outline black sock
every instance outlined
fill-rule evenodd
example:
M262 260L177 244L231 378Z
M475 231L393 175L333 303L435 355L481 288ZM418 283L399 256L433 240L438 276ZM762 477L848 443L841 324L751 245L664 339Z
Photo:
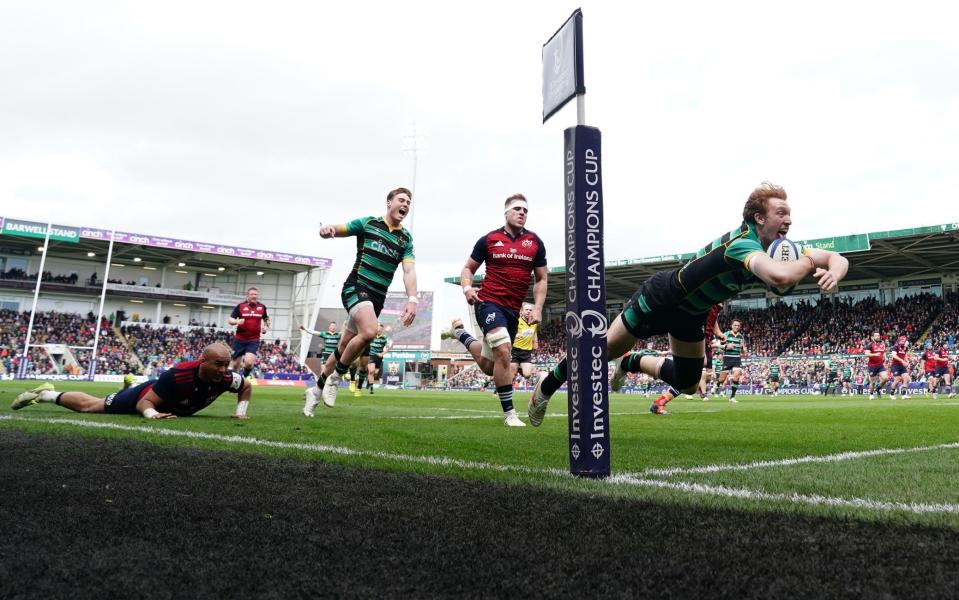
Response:
M567 362L565 358L546 375L543 381L541 389L546 396L550 396L566 381L567 375Z
M623 370L629 373L636 373L640 371L641 356L635 352L631 352L622 362L622 366Z
M730 399L734 398L736 394L737 388L738 390L738 385L734 384L731 387L731 392Z
M67 392L60 392L55 399L55 404L60 405L60 403L61 397Z
M353 367L349 368L350 379L355 381L356 380L357 368Z
M496 391L499 397L504 413L514 409L513 402L513 388L511 384L501 386L497 386Z
M358 370L359 379L357 384L357 388L362 388L367 379L368 375L368 371L364 369Z
M322 374L317 375L317 385L322 391L322 389L325 385L326 379L327 381L327 376Z
M349 371L349 366L342 363L337 360L335 367L335 372L341 376L345 374Z
M669 386L667 390L666 389L667 393L671 394L674 398L679 396L681 394L678 390L671 386Z

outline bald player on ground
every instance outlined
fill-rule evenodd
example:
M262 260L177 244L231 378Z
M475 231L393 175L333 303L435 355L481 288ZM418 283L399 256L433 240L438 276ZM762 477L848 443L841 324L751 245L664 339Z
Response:
M148 419L171 419L180 416L190 416L212 404L222 393L227 392L238 394L236 410L232 418L249 419L246 413L252 394L252 386L241 374L227 369L231 359L230 348L220 342L205 346L199 360L179 363L165 372L157 379L113 393L104 398L99 398L83 392L72 391L56 392L52 383L45 383L18 396L12 404L12 409L17 410L42 402L54 403L76 412L89 413L139 414Z

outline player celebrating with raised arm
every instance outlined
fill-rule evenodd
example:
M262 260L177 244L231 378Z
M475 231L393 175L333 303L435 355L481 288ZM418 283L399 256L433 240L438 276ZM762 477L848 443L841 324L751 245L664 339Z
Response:
M239 394L234 419L249 419L246 414L252 394L252 385L241 375L228 369L231 359L230 348L219 342L204 347L200 360L179 363L156 379L112 393L105 398L99 398L83 392L57 392L51 383L46 383L30 391L20 394L13 402L12 409L16 410L42 402L52 402L76 412L88 413L139 414L148 419L163 419L191 415L208 406L225 392Z
M321 332L310 329L300 325L299 329L310 335L320 337L322 345L320 353L320 362L325 363L331 355L332 356L338 345L341 335L337 328L337 323L334 321L330 321L327 330Z
M246 301L236 306L227 321L232 326L237 327L233 344L230 368L237 371L242 366L244 377L249 377L256 360L256 355L260 342L260 337L268 332L269 318L266 306L258 302L258 290L255 286L247 289Z
M357 237L357 259L342 288L341 299L349 317L336 350L317 373L317 388L322 390L323 403L331 408L334 404L340 381L352 362L362 354L376 335L379 327L378 317L383 308L388 288L399 265L403 264L403 280L408 301L399 320L405 327L411 325L415 319L418 300L412 236L401 224L411 209L411 191L401 187L388 192L386 203L387 214L382 217L365 217L353 220L346 224L321 226L319 234L325 239L352 236ZM315 394L307 394L304 414L311 417L317 401Z
M848 271L848 260L835 252L805 247L799 260L780 262L769 257L765 251L776 239L785 237L791 225L791 213L784 188L766 182L752 192L744 205L742 225L712 242L681 268L656 273L642 285L610 327L607 335L609 356L619 356L633 347L637 339L668 332L672 358L644 357L638 360L632 353L618 360L611 387L618 388L628 373L641 371L662 380L685 393L692 393L700 381L705 356L704 327L707 313L712 305L735 297L746 285L760 281L782 294L810 274L816 279L820 290L834 290ZM567 378L567 362L564 358L537 386L530 401L529 410L530 421L535 426L540 425L550 397ZM655 404L650 410L657 413Z
M512 400L511 351L518 326L518 317L533 274L534 281L533 289L534 303L527 321L530 326L540 322L547 289L547 274L545 248L540 237L525 228L528 212L528 204L523 194L515 194L506 199L504 210L506 225L483 236L476 243L462 271L460 280L467 302L474 307L476 319L483 333L483 340L478 340L468 333L459 319L453 321L453 335L465 346L484 374L492 376L503 411L505 426L518 427L526 426L516 415ZM472 287L473 275L483 262L486 262L486 272L482 287L478 291Z

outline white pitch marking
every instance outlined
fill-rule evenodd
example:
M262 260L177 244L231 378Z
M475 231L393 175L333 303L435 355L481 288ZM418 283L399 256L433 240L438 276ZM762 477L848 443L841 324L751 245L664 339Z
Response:
M895 448L844 452L835 454L775 460L766 460L740 464L719 464L685 468L681 467L663 468L653 468L644 470L640 476L665 476L739 471L806 464L841 462L865 458L959 448L959 441L931 446L908 448Z
M347 447L295 442L285 442L233 435L232 436L159 427L135 426L104 422L62 418L40 419L6 415L0 415L0 420L5 420L66 425L98 429L105 429L150 434L162 437L181 437L272 448L300 450L333 455L368 457L392 461L456 467L464 469L522 473L527 474L571 476L567 470L558 469L533 468L520 465L505 465L441 457L407 455L377 451L355 450Z
M651 487L704 495L712 495L750 500L783 501L804 504L812 506L826 506L869 509L890 512L907 512L919 514L944 513L959 514L959 505L944 503L903 503L872 500L860 498L847 498L791 493L771 493L763 491L687 482L680 482L640 478L629 475L616 475L609 478L609 483Z
M361 451L343 447L315 444L273 441L250 437L234 436L142 426L133 426L95 421L59 418L42 419L0 415L0 420L69 425L98 429L106 429L151 434L163 437L182 437L256 446L309 451L325 454L348 456L368 457L401 462L457 467L462 469L544 475L571 478L569 472L563 469L549 469L497 464L440 457L406 455L373 451ZM698 483L649 479L632 474L620 474L605 480L593 480L600 484L613 484L666 489L700 495L715 495L757 501L761 500L794 502L815 506L830 506L873 509L879 511L899 511L919 514L938 513L959 513L959 505L950 504L898 503L855 498L850 499L815 495L770 493L762 491L706 485ZM953 447L959 444L948 444L942 446ZM866 453L843 453L847 455ZM929 447L921 450L937 448Z
M497 413L485 414L485 410L476 412L484 412L484 415L453 415L445 416L429 415L407 416L386 416L380 418L404 420L449 420L472 419L483 419L502 418L503 414L502 412ZM610 416L639 416L652 415L647 410L639 413L630 412L618 413L610 413ZM549 413L545 416L552 417L568 417L567 413Z

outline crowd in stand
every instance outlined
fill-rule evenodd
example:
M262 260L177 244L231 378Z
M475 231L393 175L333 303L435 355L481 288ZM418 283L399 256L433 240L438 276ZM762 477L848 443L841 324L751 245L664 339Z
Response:
M179 362L198 358L203 347L217 341L230 344L233 339L231 331L196 328L155 328L144 325L123 326L121 331L135 354L115 334L108 320L103 318L98 343L97 374L121 375L129 373L146 375L158 369L167 369ZM89 312L86 316L49 311L35 313L27 364L29 374L51 374L55 373L79 375L88 373L94 337L96 316ZM0 365L5 373L16 373L19 369L29 322L29 313L2 309L0 313ZM266 372L305 373L296 356L292 355L286 342L263 342L258 353L258 365L254 372L259 375ZM61 361L59 369L45 349L38 347L46 344L65 344L76 361Z
M927 293L900 298L891 304L882 304L873 297L856 301L847 297L837 299L825 298L815 304L805 301L789 304L782 302L766 309L728 309L721 313L718 322L722 331L728 331L734 318L740 320L745 338L746 356L755 357L861 354L865 343L873 331L879 331L888 348L903 334L912 345L938 316L928 338L935 345L945 344L951 348L956 344L955 332L959 326L959 293L949 292L945 305L940 297ZM541 325L538 336L538 349L534 351L532 361L540 368L551 368L565 353L565 341L562 321L554 320ZM822 360L784 362L785 377L797 382L814 381L822 374ZM458 387L463 378L463 387L484 387L489 379L477 369L450 381L451 387ZM655 350L668 351L668 341L665 335L639 341L636 349L651 341ZM765 380L766 362L749 367L750 375L758 381ZM921 367L918 363L918 348L912 348L913 380L922 379ZM854 363L855 377L863 370L863 360ZM631 377L630 382L639 386L637 377Z
M944 300L929 293L901 298L891 304L883 304L875 299L824 299L816 304L801 302L792 304L780 303L768 309L726 310L718 317L721 330L728 330L733 319L740 319L745 337L746 357L841 355L861 355L863 345L873 331L878 331L888 347L902 334L913 344L929 328L928 342L954 349L959 325L959 293L949 292ZM178 362L197 358L203 347L214 342L231 343L231 330L193 322L187 328L153 327L146 323L124 325L121 331L129 345L113 333L108 319L101 320L97 373L112 374L145 374L157 369L166 369ZM30 345L62 344L72 347L92 347L96 316L51 312L37 312ZM30 314L0 309L0 364L7 373L18 370ZM541 326L532 361L539 368L550 368L564 355L565 345L562 322L554 320ZM271 372L305 373L285 342L264 342L259 349L256 374ZM489 378L474 367L449 372L448 380L450 387L480 388L488 385ZM815 379L823 361L784 361L784 376L800 381L809 376ZM53 361L41 348L32 348L29 355L30 372L47 373L57 371ZM71 348L77 363L66 370L88 371L91 352L80 348ZM758 381L765 378L765 363L749 367L750 377ZM665 336L649 339L657 350L667 350L669 345ZM913 348L914 378L921 379L917 348ZM859 359L854 366L858 375L863 361ZM1 275L18 275L11 270Z
M95 334L96 316L90 313L83 317L77 313L36 312L30 340L31 348L28 354L28 372L36 374L48 374L58 372L53 359L47 352L37 346L48 344L62 344L68 347L76 362L64 361L61 371L71 374L87 373L91 352L76 347L92 347ZM29 322L29 312L22 313L4 309L0 311L0 364L7 373L16 372L19 368ZM115 337L107 321L103 320L101 324L98 352L99 358L98 373L122 374L129 372L129 354L123 346L122 342Z
M41 278L42 282L76 284L78 280L78 276L75 272L67 275L58 274L56 275L49 271L44 271ZM18 268L13 268L4 272L0 272L0 279L27 281L36 281L37 273L29 274Z

